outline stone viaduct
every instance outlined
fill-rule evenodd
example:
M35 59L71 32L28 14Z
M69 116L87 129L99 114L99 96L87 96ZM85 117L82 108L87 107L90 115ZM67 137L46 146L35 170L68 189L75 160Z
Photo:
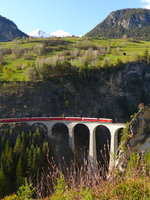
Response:
M1 123L6 122L25 122L29 124L35 130L40 127L45 130L49 137L51 138L55 137L56 141L58 138L64 142L64 137L67 141L68 145L72 150L72 151L77 153L77 156L84 153L79 150L80 148L84 149L88 159L93 167L97 165L95 164L102 159L102 151L104 154L104 148L107 154L106 159L109 163L109 167L114 166L114 155L118 147L120 140L120 134L122 130L126 125L122 123L113 123L111 119L98 118L68 117L62 118L64 117L34 117L35 118L4 119L0 120Z

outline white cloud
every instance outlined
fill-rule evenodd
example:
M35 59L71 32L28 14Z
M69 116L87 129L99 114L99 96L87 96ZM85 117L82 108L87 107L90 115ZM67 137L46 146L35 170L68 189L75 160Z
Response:
M150 0L141 0L144 5L142 6L145 8L150 9Z

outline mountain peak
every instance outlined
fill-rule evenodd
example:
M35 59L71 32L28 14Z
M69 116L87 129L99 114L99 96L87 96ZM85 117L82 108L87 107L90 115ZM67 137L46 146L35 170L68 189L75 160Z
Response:
M10 41L18 37L29 37L26 34L19 30L15 23L8 19L4 17L0 16L0 42L3 42Z
M73 36L68 32L66 32L60 29L61 30L58 30L54 32L50 32L50 36L59 37L66 37Z
M49 34L46 33L38 28L39 29L35 29L34 31L28 33L29 36L37 38L44 38L49 37Z
M43 31L38 28L38 29L35 30L27 34L30 35L28 36L39 38L55 37L71 37L72 35L68 32L66 32L62 30L61 29L54 32L47 33Z
M143 9L139 8L139 9L134 8L132 9L124 9L111 12L107 18L88 33L87 32L86 36L93 37L112 38L121 38L125 35L128 37L136 38L137 39L150 40L150 10L148 9Z

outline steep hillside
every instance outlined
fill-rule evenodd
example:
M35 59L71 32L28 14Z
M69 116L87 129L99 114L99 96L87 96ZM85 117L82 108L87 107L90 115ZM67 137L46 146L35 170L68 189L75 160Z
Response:
M135 152L138 156L141 155L147 154L147 159L149 159L150 154L148 155L150 152L150 106L144 106L146 107L141 106L139 111L136 115L135 113L134 116L132 120L126 125L126 129L124 131L123 138L122 136L122 141L119 147L116 158L116 166L123 174L128 173L128 170L130 169L127 169L128 165L131 165L132 156L133 152L135 157ZM147 170L150 170L150 168L147 167Z
M7 19L4 17L0 16L0 42L3 42L10 41L18 37L28 37L27 35L18 29L18 27L14 24L16 23L14 23L8 19Z
M118 10L114 12L110 13L110 15L102 22L96 26L96 27L86 34L86 36L93 37L112 38L118 38L129 37L142 40L150 40L150 10L146 9L125 9L121 10Z
M137 111L138 104L143 102L147 105L150 101L150 69L149 65L142 63L131 63L123 66L118 69L118 67L109 69L104 69L100 71L96 71L90 74L88 73L81 73L79 77L78 74L75 78L73 75L68 78L64 77L60 78L59 76L52 79L48 82L19 82L1 83L0 88L0 117L14 117L37 116L71 116L106 117L121 121L126 121L129 119L130 115Z

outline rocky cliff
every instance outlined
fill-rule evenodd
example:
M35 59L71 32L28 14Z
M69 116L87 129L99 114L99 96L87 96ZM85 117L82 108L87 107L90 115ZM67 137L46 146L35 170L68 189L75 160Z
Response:
M83 78L82 80L54 80L47 82L24 82L0 83L0 118L7 117L43 116L67 116L102 117L107 117L119 121L126 121L129 119L130 115L137 111L138 104L142 102L149 105L150 99L150 65L143 63L130 63L119 67L114 67L107 69L103 69L96 73L94 79L90 78L87 80Z
M14 24L16 23L14 23L8 19L7 19L4 17L0 16L0 42L3 42L10 41L18 37L20 38L25 37L29 37L26 34L19 30L17 26Z
M146 40L150 40L150 35L149 37L150 31L150 10L146 9L125 9L121 10L118 10L111 13L110 14L104 21L99 24L88 33L87 32L86 36L93 37L114 38L118 38L129 37L133 38Z
M125 173L132 154L135 153L136 153L141 157L150 150L150 107L148 106L146 106L141 109L131 121L126 131L127 131L123 136L124 139L122 141L118 150L118 152L116 162L116 167L123 173Z

